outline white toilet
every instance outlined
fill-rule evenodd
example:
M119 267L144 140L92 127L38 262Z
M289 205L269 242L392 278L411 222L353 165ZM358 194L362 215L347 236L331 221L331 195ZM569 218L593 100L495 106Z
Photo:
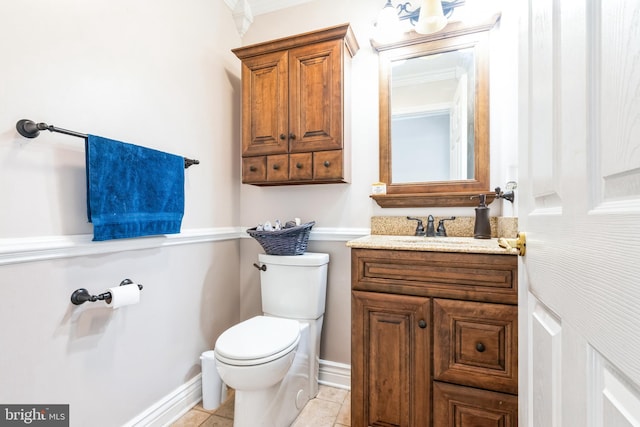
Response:
M326 297L327 269L330 255L319 253L307 253L297 256L281 256L258 254L262 269L260 273L263 315L254 317L238 324L223 332L216 342L214 351L217 369L224 383L235 390L234 427L281 427L290 425L310 398L315 397L318 391L318 372L320 340Z

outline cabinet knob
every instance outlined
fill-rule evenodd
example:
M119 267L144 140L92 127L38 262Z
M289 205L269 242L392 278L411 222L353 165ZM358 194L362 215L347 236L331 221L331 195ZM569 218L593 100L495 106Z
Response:
M483 343L479 342L477 343L476 344L476 350L481 353L484 352L486 348L485 347Z
M426 328L427 324L425 320L421 319L420 321L419 319L418 326L423 329Z
M297 169L301 169L303 168L303 164L298 162L297 164L296 162L296 167Z
M249 169L251 172L254 172L258 169L254 166L250 166Z
M278 164L274 164L273 167L274 170L276 170L280 169L280 165Z
M279 137L281 140L285 140L286 139L286 135L282 133L279 135Z
M296 135L294 133L290 133L289 136L289 137L291 140L295 140L296 139Z
M331 163L329 162L331 161L326 161L322 164L326 167L329 167Z

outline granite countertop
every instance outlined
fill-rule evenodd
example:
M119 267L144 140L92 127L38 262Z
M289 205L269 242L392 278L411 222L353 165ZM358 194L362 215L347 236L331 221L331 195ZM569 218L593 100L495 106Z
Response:
M388 235L370 235L355 239L347 242L347 246L353 248L398 250L422 251L443 252L473 253L515 255L519 254L517 249L506 249L499 246L497 238L487 239L475 239L471 237L431 237Z

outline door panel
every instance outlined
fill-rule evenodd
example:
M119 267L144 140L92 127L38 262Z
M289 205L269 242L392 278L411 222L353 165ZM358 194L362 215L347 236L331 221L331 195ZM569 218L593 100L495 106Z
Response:
M288 105L288 60L287 51L267 54L252 58L244 59L242 66L242 98L243 118L242 141L242 156L268 154L288 153L288 125L286 112Z
M290 142L290 152L299 152L338 149L342 149L342 85L341 54L342 40L336 40L290 50L290 130L293 136Z
M529 342L532 350L531 383L531 393L529 397L530 425L539 426L560 426L561 404L560 384L562 345L562 328L559 320L542 305L532 297L531 304Z
M640 327L640 261L640 131L640 0L588 0L572 1L550 0L523 0L519 64L519 190L520 229L527 231L527 254L521 261L521 279L531 293L521 293L521 311L529 313L521 331L530 333L525 359L529 373L521 385L520 394L529 406L520 412L522 426L586 426L637 425L630 407L640 400L640 337L637 332ZM585 355L594 353L605 363L603 368Z

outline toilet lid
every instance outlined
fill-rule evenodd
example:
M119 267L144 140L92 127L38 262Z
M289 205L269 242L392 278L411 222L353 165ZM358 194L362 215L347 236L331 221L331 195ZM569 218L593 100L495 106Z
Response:
M240 323L230 328L221 334L215 345L216 356L242 364L249 362L255 362L264 363L289 352L291 348L296 346L299 340L300 332L299 322L295 320L263 316L257 316Z

